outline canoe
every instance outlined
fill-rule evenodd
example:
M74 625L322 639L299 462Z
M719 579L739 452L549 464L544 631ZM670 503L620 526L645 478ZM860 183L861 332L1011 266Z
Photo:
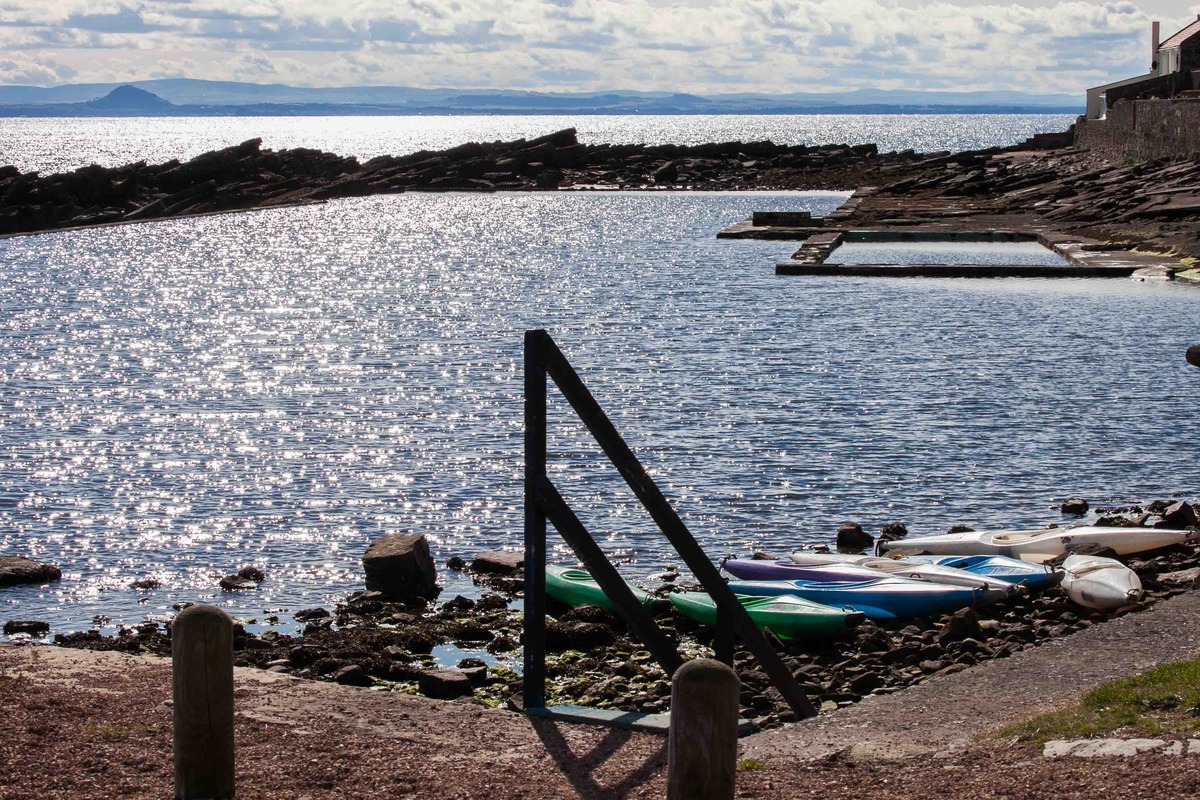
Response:
M853 563L838 563L819 565L802 565L789 560L776 561L727 559L722 563L722 568L731 575L744 580L839 580L847 581L868 580L884 576L908 578L981 589L995 589L1007 596L1017 590L1013 583L986 576L973 574L960 569L932 564L914 563L895 559L872 557Z
M578 569L568 568L547 564L546 569L546 591L549 596L569 606L592 605L597 606L613 611L617 610L599 585L588 572ZM642 605L649 607L655 598L640 588L626 581L634 595Z
M1038 564L1002 556L930 556L909 556L899 560L908 562L932 564L960 569L971 573L1026 586L1029 590L1039 590L1056 585L1062 580L1063 575L1062 571L1043 564Z
M1120 562L1110 558L1082 555L1071 555L1065 559L1062 566L1064 574L1061 585L1064 591L1071 600L1084 607L1100 610L1111 610L1138 602L1142 596L1142 585L1136 573Z
M881 577L870 580L854 581L818 581L796 580L766 581L730 581L729 586L736 594L762 596L791 594L820 603L837 607L851 607L874 619L893 619L935 615L951 612L1000 598L1004 594L996 590L981 590L926 581L891 577Z
M844 633L862 623L867 615L852 609L836 608L792 595L767 596L748 596L740 595L736 598L745 607L751 618L760 629L766 627L781 639L832 636ZM717 621L717 605L707 594L699 592L673 592L669 599L681 613L702 624L715 626Z
M880 552L905 549L926 551L939 555L1001 555L1036 563L1043 563L1082 545L1089 544L1112 548L1116 553L1123 555L1156 549L1189 541L1200 535L1200 531L1142 528L1080 526L1074 528L1013 531L970 532L922 537L910 537L898 540L879 542Z

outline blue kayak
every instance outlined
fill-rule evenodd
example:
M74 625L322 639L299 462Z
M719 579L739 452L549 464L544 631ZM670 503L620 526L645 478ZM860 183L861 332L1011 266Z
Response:
M872 619L891 619L938 615L980 604L984 599L984 592L966 587L902 578L885 577L871 580L855 581L820 581L798 580L763 581L729 581L729 588L739 595L766 596L790 594L835 607L850 607L865 614Z
M961 556L927 555L925 556L907 556L902 561L950 567L1016 584L1021 584L1030 589L1039 590L1056 585L1061 582L1064 572L1050 567L1003 556L981 555Z

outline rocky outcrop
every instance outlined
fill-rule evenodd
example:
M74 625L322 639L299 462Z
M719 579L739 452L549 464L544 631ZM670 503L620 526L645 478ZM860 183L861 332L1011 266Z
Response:
M911 152L880 156L874 145L777 145L769 141L695 145L580 145L573 128L530 140L467 144L441 151L422 151L402 156L379 156L361 164L357 159L310 149L264 150L259 138L186 161L152 165L141 162L115 168L90 167L47 176L0 166L0 234L7 234L134 221L409 191L446 191L551 190L574 187L731 189L766 188L842 188L864 182L848 180L839 170L856 170L864 177L879 164L905 164L917 159Z
M471 563L470 568L473 572L482 573L491 573L505 575L511 575L523 569L524 563L524 557L523 553L508 551L491 551L481 553L475 556Z
M362 560L366 576L365 583L368 592L379 592L382 599L429 599L437 596L436 571L425 535L390 534L371 542Z
M849 553L860 553L872 546L874 540L872 536L864 531L858 523L845 523L838 528L836 535L836 546L839 551Z
M13 585L35 583L45 583L61 579L61 571L56 565L40 563L21 556L0 556L0 587Z
M881 164L879 196L911 198L908 206L916 208L933 198L955 199L965 213L1032 217L1038 225L1086 232L1089 236L1130 247L1152 242L1155 250L1171 250L1182 255L1200 256L1200 156L1185 159L1111 163L1091 153L1068 149L1035 154L988 150L931 157L899 169ZM894 202L888 212L895 217Z

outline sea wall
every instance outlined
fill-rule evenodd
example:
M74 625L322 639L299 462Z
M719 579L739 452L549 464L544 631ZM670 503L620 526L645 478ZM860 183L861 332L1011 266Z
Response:
M1108 109L1107 118L1100 120L1081 121L1076 125L1075 145L1116 161L1131 159L1140 161L1163 158L1183 158L1200 154L1200 99L1170 100L1142 100L1118 102Z

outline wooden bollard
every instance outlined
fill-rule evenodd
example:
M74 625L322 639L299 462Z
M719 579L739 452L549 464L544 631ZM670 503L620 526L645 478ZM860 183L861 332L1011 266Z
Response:
M1193 345L1187 349L1185 356L1186 360L1193 366L1200 367L1200 345Z
M220 609L210 605L195 605L185 609L175 618L172 628L175 800L232 800L234 795L233 620Z
M736 773L737 735L740 684L736 674L729 666L712 659L696 659L686 663L677 670L672 679L668 755L667 800L730 800L734 797Z

